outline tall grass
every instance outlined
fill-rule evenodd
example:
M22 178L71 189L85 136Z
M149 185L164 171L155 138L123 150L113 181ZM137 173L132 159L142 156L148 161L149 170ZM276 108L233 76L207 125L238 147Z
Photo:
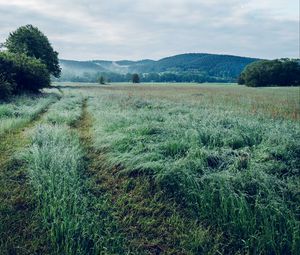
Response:
M167 86L150 88L149 96L146 87L139 86L131 87L101 89L98 95L92 90L84 96L66 92L59 102L50 106L41 123L31 134L30 145L23 154L27 164L30 183L34 191L33 200L36 206L34 226L42 227L47 239L47 251L51 254L129 254L124 236L119 229L118 222L131 229L133 247L147 247L152 251L164 251L163 242L169 242L171 253L204 254L300 254L300 201L299 196L300 178L300 124L292 119L298 119L297 106L294 102L285 106L283 102L291 102L274 89L274 96L270 91L247 89L247 96L239 97L244 90L239 88L237 92L221 90L221 95L213 94L219 91L219 87L205 88L199 94L198 87L188 90L174 85L176 93L169 95ZM32 120L56 98L46 97L31 98L27 96L0 105L0 135L24 125ZM105 158L105 172L114 171L110 176L98 172L99 180L90 180L86 170L90 165L88 155L84 150L75 129L82 114L83 100L90 94L88 109L93 118L92 132L95 151L91 153L95 157L100 156L92 163L93 171L100 171L96 165ZM123 193L114 200L120 208L116 219L114 206L105 194L105 181L110 189L117 187L116 193ZM155 226L164 236L158 241ZM149 234L140 239L140 231ZM115 174L124 171L119 180ZM276 107L271 101L281 102ZM134 215L134 210L139 210L140 215Z
M89 109L94 117L94 133L95 147L108 153L112 165L120 163L125 166L125 172L150 175L165 193L166 197L171 197L184 207L189 208L194 217L223 234L223 251L227 253L274 254L300 254L299 238L300 228L299 222L300 204L299 198L300 140L300 128L296 121L274 119L262 114L256 116L236 110L234 105L225 109L208 102L201 104L180 103L162 99L144 99L140 97L107 94L97 96L90 104Z
M28 167L30 182L35 191L35 198L37 202L37 217L41 219L40 225L48 233L48 237L50 244L48 248L50 254L119 254L125 253L123 246L123 237L117 230L109 200L105 196L97 197L93 196L89 191L89 186L88 181L85 176L85 169L87 166L86 156L77 133L71 130L68 126L74 126L81 116L82 112L83 97L66 95L59 102L51 106L44 118L43 123L36 128L31 136L31 146L24 154Z
M143 98L154 99L166 99L175 102L185 102L189 104L213 106L214 109L219 108L223 110L229 109L242 114L246 113L252 115L256 115L260 114L274 118L279 118L299 120L300 116L300 97L299 88L295 87L278 87L256 88L251 88L243 86L231 84L191 84L187 83L169 84L156 84L150 83L138 85L122 84L112 84L106 87L100 87L95 85L75 83L79 90L94 96L100 92L104 94L111 93L115 95L125 95Z
M31 121L52 103L53 103L57 100L57 96L50 94L51 95L37 96L33 96L27 95L23 96L15 97L8 102L4 102L0 103L0 136L6 133L14 130L23 126Z
M57 103L53 105L52 106L45 117L46 122L53 124L64 124L72 126L74 126L76 122L77 122L81 115L81 110L84 97L80 95L66 95Z
M105 198L101 199L97 199L88 192L84 182L83 174L84 164L83 160L84 156L78 137L65 126L49 125L44 124L38 127L35 131L32 138L32 144L26 154L26 160L28 164L30 181L35 190L35 194L37 201L37 211L42 220L42 225L48 233L50 241L50 245L49 249L51 254L124 254L122 243L122 238L117 232L111 216L109 206Z

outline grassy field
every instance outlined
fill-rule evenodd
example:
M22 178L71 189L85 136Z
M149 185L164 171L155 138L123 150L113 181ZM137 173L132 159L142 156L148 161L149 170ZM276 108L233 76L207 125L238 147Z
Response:
M0 196L0 250L6 254L300 254L300 88L249 88L232 84L116 84L106 85L71 83L56 83L57 89L48 89L40 97L24 96L0 104L0 150L1 181Z

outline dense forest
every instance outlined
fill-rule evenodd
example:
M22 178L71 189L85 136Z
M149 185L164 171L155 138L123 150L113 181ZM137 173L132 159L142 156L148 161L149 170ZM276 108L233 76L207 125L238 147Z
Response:
M130 81L133 73L139 73L142 82L235 82L242 71L247 65L257 60L253 58L240 57L236 56L208 54L200 54L185 54L169 57L156 61L152 60L130 61L126 60L122 61L105 61L101 60L85 61L59 60L62 67L62 74L59 81L92 82L96 82L101 75L109 82L126 82Z

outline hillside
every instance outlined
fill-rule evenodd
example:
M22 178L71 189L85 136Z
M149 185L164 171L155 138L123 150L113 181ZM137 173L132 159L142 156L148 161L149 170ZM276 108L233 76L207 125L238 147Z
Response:
M130 60L114 61L106 61L102 60L84 61L60 60L60 63L62 67L62 76L60 80L67 81L78 81L82 79L82 81L94 81L98 76L103 75L113 81L122 81L128 79L128 73L140 73L143 81L177 81L186 81L184 82L195 81L201 82L208 81L217 81L230 82L235 81L238 76L246 65L259 59L236 56L198 53L191 53L189 54L183 54L164 58L157 61L151 60L129 61Z

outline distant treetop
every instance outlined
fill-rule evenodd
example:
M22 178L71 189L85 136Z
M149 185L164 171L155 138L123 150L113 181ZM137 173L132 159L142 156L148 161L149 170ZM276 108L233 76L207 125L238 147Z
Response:
M135 83L140 83L140 78L138 74L136 73L132 75L132 82Z

